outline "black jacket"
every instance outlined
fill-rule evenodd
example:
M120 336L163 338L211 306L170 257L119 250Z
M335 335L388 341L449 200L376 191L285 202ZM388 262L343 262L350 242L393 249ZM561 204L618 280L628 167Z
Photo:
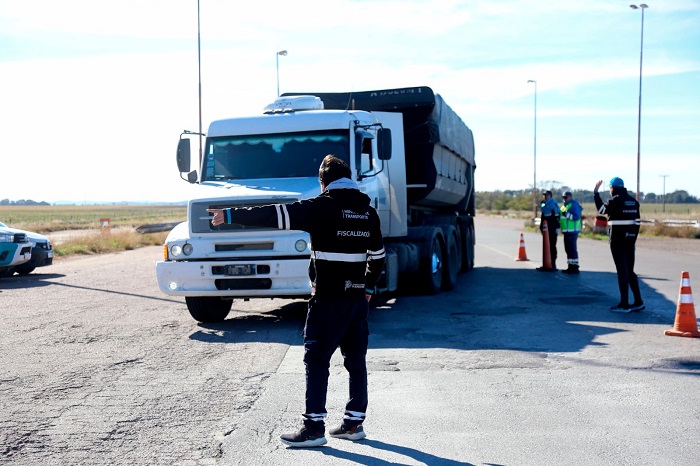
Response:
M598 192L594 192L594 201L599 213L608 216L608 234L611 242L623 241L626 238L632 238L636 239L640 228L640 205L628 192L626 188L622 187L613 188L613 197L606 203L603 202Z
M276 204L254 207L224 209L224 216L227 223L291 230L301 230L310 233L312 254L309 275L317 295L337 298L364 295L366 289L370 290L374 288L383 268L385 255L379 219L375 209L370 206L370 198L356 188L327 189L317 197L288 204Z

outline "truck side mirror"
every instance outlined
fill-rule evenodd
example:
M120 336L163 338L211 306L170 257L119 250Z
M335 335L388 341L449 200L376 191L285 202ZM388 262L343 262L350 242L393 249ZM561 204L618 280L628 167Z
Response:
M178 144L176 157L177 165L178 169L180 173L189 172L190 170L190 158L191 150L190 139L184 138L186 139L180 139Z
M377 156L379 160L389 160L392 155L392 147L391 130L387 128L380 128L377 133Z
M178 145L176 159L179 172L182 179L186 179L181 175L187 172L187 176L186 180L190 183L196 183L198 176L196 170L190 172L190 162L191 148L190 139L184 138L186 139L180 139Z

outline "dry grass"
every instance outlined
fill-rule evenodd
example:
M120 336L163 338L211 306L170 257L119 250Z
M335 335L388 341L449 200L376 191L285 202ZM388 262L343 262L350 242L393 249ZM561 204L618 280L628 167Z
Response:
M84 206L0 206L0 221L12 227L32 231L43 234L58 231L69 230L92 229L100 228L100 219L109 218L111 227L136 227L143 224L158 223L181 222L187 219L187 205L86 205Z
M70 240L54 246L54 255L58 257L63 257L73 255L87 255L117 252L127 250L132 250L140 247L156 245L163 245L168 232L162 232L145 234L141 234L131 231L119 231L113 232L107 231L100 233L81 237L77 239Z
M59 258L74 255L88 255L124 251L146 246L163 244L168 232L140 234L133 229L144 224L181 222L187 219L187 207L183 205L86 205L84 206L0 206L0 220L12 227L44 234L69 230L96 230L94 234L83 235L54 245L54 255ZM111 229L100 231L102 218L109 218Z
M691 220L698 219L700 215L696 212L691 211L690 215L681 212L671 213L654 214L646 215L643 210L642 220L653 220L657 223L643 223L640 230L640 235L655 237L681 238L700 239L700 229L692 227L678 226L671 226L663 224L661 220ZM523 228L529 231L539 231L539 226L532 222L533 212L517 211L485 211L479 210L476 215L490 215L503 216L509 218L523 219ZM591 211L591 207L584 205L583 230L580 236L593 239L604 240L608 239L606 231L598 231L594 228L595 210Z

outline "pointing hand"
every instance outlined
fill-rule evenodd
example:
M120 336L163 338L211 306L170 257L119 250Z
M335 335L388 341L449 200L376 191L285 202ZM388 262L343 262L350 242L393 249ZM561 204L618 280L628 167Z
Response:
M221 209L207 209L207 212L212 213L214 214L212 218L211 217L211 222L213 226L218 226L224 223L224 219L223 210Z

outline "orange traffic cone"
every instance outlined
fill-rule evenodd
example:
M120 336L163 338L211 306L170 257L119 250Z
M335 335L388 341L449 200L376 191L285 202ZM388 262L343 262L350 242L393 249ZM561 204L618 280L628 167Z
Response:
M523 233L521 233L520 236L520 241L519 246L518 255L515 260L518 261L529 261L526 254L524 238Z
M544 221L543 226L542 235L543 233L543 266L536 269L539 271L552 271L554 270L552 265L551 256L549 236L548 230L548 226L546 221Z
M664 335L688 337L700 337L700 333L698 330L692 294L689 277L689 273L683 270L681 279L679 295L675 320L673 330L666 330Z

